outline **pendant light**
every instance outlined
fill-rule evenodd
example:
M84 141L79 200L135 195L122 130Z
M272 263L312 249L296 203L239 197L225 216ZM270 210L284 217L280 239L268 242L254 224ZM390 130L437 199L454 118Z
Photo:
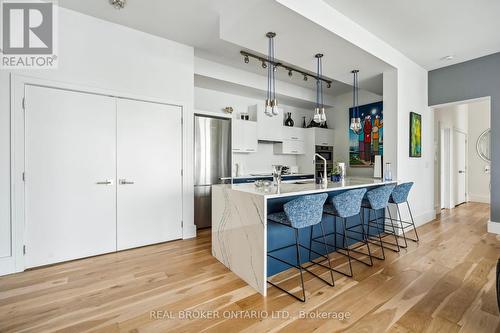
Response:
M274 38L277 34L273 32L269 32L265 35L268 39L268 53L267 80L267 92L265 104L265 114L271 117L279 114L278 107L278 102L276 96L276 63L275 59Z
M316 104L314 118L313 118L316 123L324 124L326 121L326 115L324 106L323 87L323 81L321 80L322 76L322 60L323 54L319 53L315 55L317 61L317 65L316 88Z
M359 111L359 85L358 76L359 70L354 70L350 72L353 74L353 103L352 110L353 108L352 116L350 124L350 128L355 134L359 134L362 128L360 116Z

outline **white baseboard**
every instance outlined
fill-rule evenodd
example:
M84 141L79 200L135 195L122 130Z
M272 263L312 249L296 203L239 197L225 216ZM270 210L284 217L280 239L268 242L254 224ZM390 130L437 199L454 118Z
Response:
M414 216L415 224L417 227L423 225L432 221L436 219L436 211L434 210L430 210L422 214L416 215Z
M487 231L490 233L496 234L500 234L500 223L496 222L494 222L490 220L491 221L488 221Z
M196 225L194 224L190 225L184 225L183 228L183 239L186 239L195 238L197 234L196 230Z
M490 201L490 196L488 195L484 195L469 193L468 196L468 201L471 202L488 203L489 205Z

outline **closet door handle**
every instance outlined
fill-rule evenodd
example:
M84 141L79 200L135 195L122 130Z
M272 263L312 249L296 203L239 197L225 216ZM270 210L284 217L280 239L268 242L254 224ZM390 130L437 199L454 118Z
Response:
M120 179L119 182L120 185L129 185L134 184L134 181L128 181L125 179Z
M96 182L96 184L101 185L111 185L113 184L113 180L111 178L110 180L100 181Z

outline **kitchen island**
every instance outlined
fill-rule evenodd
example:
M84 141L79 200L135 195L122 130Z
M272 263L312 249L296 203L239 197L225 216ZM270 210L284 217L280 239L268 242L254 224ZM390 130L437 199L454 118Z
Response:
M276 249L293 243L293 234L289 228L272 223L267 223L267 214L282 211L283 204L300 196L309 194L328 193L329 198L350 189L361 188L371 188L395 182L385 182L379 179L365 178L352 178L348 177L340 182L330 182L326 185L316 184L312 181L294 181L281 183L279 187L258 188L253 184L226 184L212 186L212 255L252 287L265 296L267 288L266 278L289 268L283 264L267 257L267 249ZM317 237L318 231L314 229L302 230L299 236L300 242L309 242L310 232ZM327 233L333 231L334 216L325 217L325 227ZM281 254L284 258L293 256L293 249L284 249Z

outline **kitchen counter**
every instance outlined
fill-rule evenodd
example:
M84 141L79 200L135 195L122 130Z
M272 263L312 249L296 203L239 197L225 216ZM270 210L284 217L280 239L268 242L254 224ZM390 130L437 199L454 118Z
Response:
M220 179L222 180L241 179L256 179L267 178L271 177L272 179L272 173L263 173L261 174L251 174L242 176L228 177L224 177ZM295 174L287 174L283 175L284 178L288 177L305 176L309 176L313 177L314 175L313 174L303 173L297 173Z
M379 179L365 178L347 178L341 182L335 183L328 182L326 186L310 181L283 182L279 188L273 186L267 189L256 188L254 184L229 184L213 185L212 190L212 255L261 294L266 295L267 285L267 277L285 269L274 263L268 263L267 254L268 245L273 249L277 242L282 243L287 241L288 231L276 228L273 224L267 225L267 214L282 210L283 204L301 195L320 193L327 193L331 197L350 189L368 187L375 187L397 182L393 181L387 182Z
M242 191L267 198L265 199L301 195L351 189L374 186L391 183L397 183L395 182L387 182L380 179L353 177L348 177L339 182L329 182L325 187L321 184L316 184L314 180L283 181L280 187L273 186L262 188L258 188L253 184L232 184L232 190L238 191Z

